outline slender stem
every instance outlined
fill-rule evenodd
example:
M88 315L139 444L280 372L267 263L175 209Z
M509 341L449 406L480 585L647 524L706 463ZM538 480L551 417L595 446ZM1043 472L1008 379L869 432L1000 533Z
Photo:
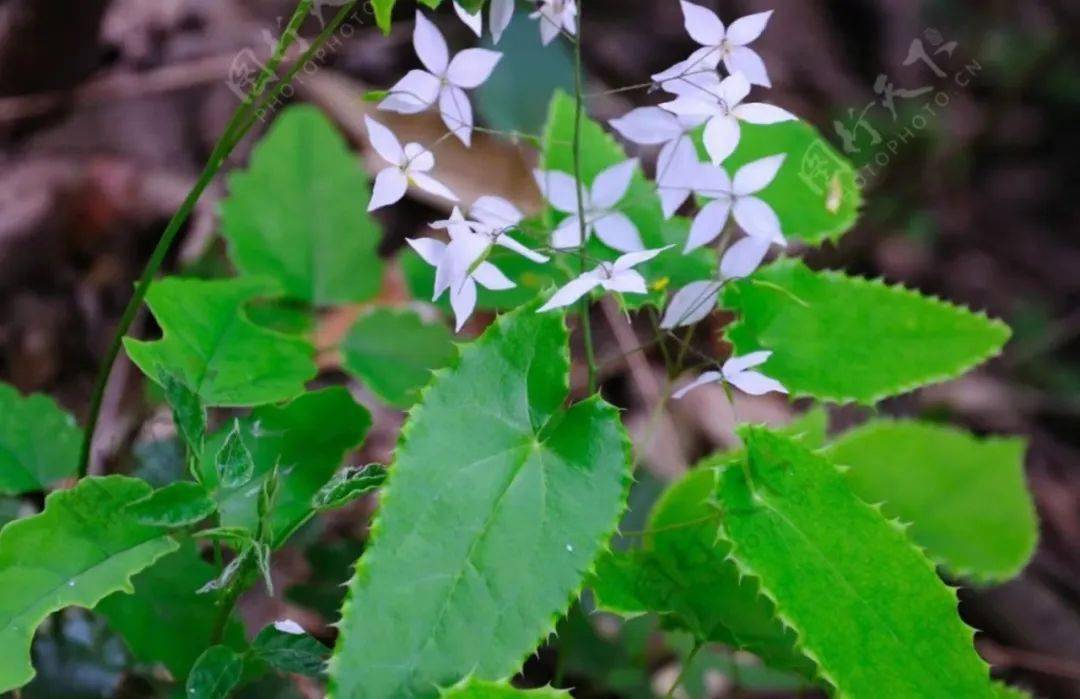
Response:
M700 650L704 647L704 643L698 641L683 662L679 674L666 694L664 699L672 699L677 688L681 685L687 674L694 659Z
M111 370L122 346L122 340L135 318L154 279L180 230L191 214L195 206L230 154L256 122L261 106L273 103L296 74L337 30L356 4L355 0L344 7L293 67L285 80L280 81L266 98L257 104L256 97L261 94L270 78L275 75L289 47L297 38L299 28L310 13L314 0L301 0L278 44L267 67L253 87L248 100L237 108L212 152L200 177L166 227L142 273L133 295L122 315L98 374L92 396L81 450L78 473L80 478L86 475L91 455L92 444Z
M211 646L220 644L224 639L229 620L237 601L247 587L254 564L254 554L251 554L240 566L219 597L217 611L211 633L210 644Z
M581 49L583 1L578 3L577 38L574 42L575 117L572 150L574 163L574 174L577 193L577 205L581 246L580 255L580 270L583 274L587 271L588 261L585 245L587 230L584 201L584 184L582 178L581 155L581 136L584 104ZM588 294L581 298L580 307L581 324L588 367L588 393L593 394L597 388L597 368L591 330Z

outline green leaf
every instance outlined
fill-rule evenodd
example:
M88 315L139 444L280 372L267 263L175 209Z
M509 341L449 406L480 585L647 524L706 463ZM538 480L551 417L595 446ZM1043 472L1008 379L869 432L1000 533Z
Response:
M851 468L845 474L853 490L868 503L882 503L887 516L911 523L909 533L915 542L927 549L927 554L952 574L982 582L1001 582L1018 574L1034 552L1038 535L1034 506L1025 484L1024 469L1025 441L1018 438L979 438L953 427L910 421L875 420L841 436L828 452L835 463Z
M319 110L310 106L293 106L284 111L252 153L249 170L233 173L228 180L230 193L221 206L222 232L229 244L229 257L243 274L277 278L287 297L319 306L371 299L381 287L382 263L376 252L382 233L366 209L370 198L370 183L356 155L349 150L343 137Z
M72 417L64 411L49 397L42 395L23 397L11 386L0 383L0 493L13 495L42 490L61 479L75 475L77 471L82 433Z
M141 525L123 511L126 506L150 493L150 487L141 481L119 476L83 479L74 489L52 493L46 500L44 509L40 514L10 523L0 531L0 646L0 693L16 688L33 679L34 671L30 663L30 648L35 629L51 613L69 606L92 608L104 597L119 590L132 591L131 576L149 566L162 556L176 549L177 545L162 529Z
M720 512L716 497L719 470L707 467L695 469L664 493L653 510L642 547L631 551L605 554L598 563L592 586L596 594L598 607L606 611L630 617L649 612L661 613L669 627L684 629L701 641L717 642L753 652L774 668L792 669L812 677L814 667L794 648L795 636L776 620L773 604L760 596L754 580L742 577L729 559L730 545L717 540Z
M771 206L779 218L785 237L815 245L828 241L835 242L856 223L863 200L857 182L857 173L851 162L828 143L813 126L800 120L767 125L740 123L741 133L738 148L722 165L732 177L740 167L757 160L782 153L786 158L776 177L759 196ZM698 132L699 149L704 160L706 155Z
M146 525L174 528L188 526L199 522L216 512L216 505L202 485L193 482L181 481L166 486L128 505L125 511L137 521Z
M182 380L166 370L161 372L158 378L167 402L170 406L174 421L178 432L193 453L200 453L204 443L207 427L206 411L198 395L191 390Z
M483 681L471 677L450 688L443 690L439 693L440 699L511 699L522 698L527 699L531 697L535 699L568 699L572 695L568 692L548 687L525 690L515 688L506 681L498 682Z
M931 562L909 541L902 527L857 497L833 463L791 439L755 426L740 429L749 457L723 471L718 493L723 513L719 534L731 545L731 558L743 573L759 580L762 593L774 602L778 617L798 634L798 647L817 663L820 675L835 688L838 695L851 698L919 696L994 697L987 666L973 650L973 632L958 617L956 593L939 580Z
M349 468L336 475L312 497L312 506L316 511L322 512L343 507L382 485L387 477L387 470L379 464L369 464L361 468Z
M125 337L124 345L133 362L150 378L161 384L165 372L173 374L208 406L244 407L288 399L303 392L304 384L316 375L312 346L302 339L277 333L254 325L244 314L244 305L254 298L276 295L277 287L268 279L245 278L219 281L169 278L154 283L147 294L147 302L163 331L161 340L147 342Z
M222 527L243 527L254 533L258 525L258 503L262 486L276 467L280 467L280 481L272 515L274 543L278 544L311 514L312 498L337 471L346 454L362 442L371 424L370 413L353 400L345 387L334 387L308 393L283 406L265 406L255 409L249 417L240 420L241 437L252 455L255 465L253 477L247 484L234 488L221 486L211 458L203 458L202 480L208 489L214 489ZM228 434L222 430L207 442L207 455L217 453Z
M562 407L568 391L569 356L564 318L557 314L539 314L527 307L498 319L477 341L464 347L454 368L439 372L404 428L367 550L359 562L343 611L337 648L331 662L331 696L430 697L473 672L482 679L499 679L514 673L524 658L552 629L555 617L564 612L599 550L609 538L624 506L629 480L628 442L615 409L595 396L564 411Z
M209 647L198 659L187 679L185 695L186 699L227 699L231 692L240 682L244 667L243 657L231 648L223 645Z
M354 325L342 344L343 367L359 379L378 397L395 407L408 408L416 402L420 389L430 381L432 371L447 365L454 355L451 331L441 322L426 323L416 311L379 308L361 316Z
M223 444L216 454L215 465L218 481L223 488L237 488L249 482L254 474L255 464L252 455L243 441L240 429L240 420L236 419Z
M306 633L295 634L278 630L273 624L264 628L251 643L250 657L267 664L279 671L311 677L320 677L324 674L326 662L330 654L330 649Z
M619 207L636 226L646 248L659 248L669 244L684 244L689 233L689 221L679 217L666 221L654 186L638 168ZM716 253L710 249L700 249L688 255L673 251L639 267L650 284L651 293L647 296L630 295L625 298L630 308L638 308L649 302L659 306L663 301L663 289L680 287L690 282L711 277L716 269ZM575 121L575 101L570 95L558 90L550 105L540 169L555 170L573 174L574 170L573 140ZM584 182L590 185L599 173L627 159L625 152L615 139L594 121L584 117L581 128L581 169ZM619 255L592 237L587 247L589 254L598 259L613 259ZM553 230L555 211L549 208L546 218L550 224L546 230Z
M764 268L750 278L730 284L723 296L723 305L741 316L725 333L740 356L760 349L774 352L761 371L784 384L793 396L808 396L839 402L856 401L867 404L929 384L956 377L998 353L1011 334L1007 326L996 320L898 286L829 271L813 272L799 261L786 258Z
M378 27L386 34L390 34L393 8L398 0L372 0L372 4L374 8ZM432 9L437 8L442 0L417 0L421 3ZM465 0L466 5L470 4L470 0Z
M186 678L197 659L209 644L218 612L216 595L198 594L198 590L217 575L216 569L202 560L196 548L189 540L181 545L179 550L160 559L156 563L133 578L134 593L114 593L100 602L94 610L105 617L110 628L121 635L136 658L145 663L161 662L178 681ZM245 641L241 624L234 617L226 627L225 643L236 650L244 649Z

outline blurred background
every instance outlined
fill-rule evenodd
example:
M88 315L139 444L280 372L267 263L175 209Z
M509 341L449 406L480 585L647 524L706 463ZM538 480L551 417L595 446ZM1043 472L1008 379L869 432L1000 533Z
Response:
M774 87L766 99L801 115L861 167L866 203L859 225L839 244L810 252L811 262L903 283L1006 319L1016 332L1003 356L962 379L885 403L882 412L945 419L984 433L1024 434L1031 442L1026 466L1042 524L1039 552L1022 577L1001 587L962 591L962 615L979 630L978 649L1003 678L1049 697L1080 697L1080 215L1077 164L1080 146L1080 4L1073 1L809 0L778 2L699 0L728 19L769 8L778 10L757 47L769 65ZM171 214L179 207L238 102L233 77L238 60L265 60L293 7L287 0L0 0L0 378L25 392L48 392L80 418L85 416L95 373L135 280ZM663 380L663 364L643 355L617 359L638 340L598 310L595 318L607 397L620 405L645 457L634 502L644 510L660 489L705 453L731 445L730 413L716 394L671 407L651 432L645 426ZM539 684L560 677L586 697L645 697L664 694L690 641L662 631L648 618L626 624L575 610L561 626L559 638L528 662L526 679ZM657 99L642 89L612 93L680 60L692 49L676 0L585 0L585 58L591 114L605 120ZM348 567L362 550L370 502L307 529L275 558L276 598L257 591L243 600L242 611L252 628L285 615L300 619L328 642ZM321 66L302 72L291 100L321 107L362 154L367 151L362 116L375 108L363 94L387 87L415 63L410 42L412 3L402 2L393 34L384 38L364 11ZM521 13L499 48L508 53L494 78L475 96L479 122L494 129L538 133L553 89L570 84L568 47L540 48L535 27ZM38 642L35 654L42 672L23 697L152 696L151 684L132 669L123 646L90 615L77 613L67 637ZM106 397L93 472L155 472L178 460L165 409L149 398L137 370L121 358ZM440 177L468 201L481 193L500 193L533 210L539 202L529 174L535 158L527 144L480 136L471 152L449 145L440 158ZM814 695L814 691L717 649L699 655L680 692L691 697ZM217 205L227 188L220 177L203 198L165 265L169 272L213 274L228 268L217 232ZM412 199L380 215L387 259L441 213L431 202ZM388 461L402 417L357 393L376 414L376 427L357 462ZM741 405L743 417L776 422L790 420L796 409L781 401L761 400ZM471 45L475 39L447 6L435 14L452 47ZM443 132L434 120L402 120L402 140L430 140ZM318 330L327 346L350 325L354 309L323 317ZM257 696L320 696L316 686L286 685L261 689ZM381 293L390 302L410 297L393 265ZM224 170L243 167L257 133L238 148ZM866 418L866 410L842 409L831 415L838 426ZM323 357L326 381L345 381L333 354ZM144 314L132 331L147 338L158 331ZM2 502L5 519L36 503ZM321 27L313 19L302 32L313 37Z

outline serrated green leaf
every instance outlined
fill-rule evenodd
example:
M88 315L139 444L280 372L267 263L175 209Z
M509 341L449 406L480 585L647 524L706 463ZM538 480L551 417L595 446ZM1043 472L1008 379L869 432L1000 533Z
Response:
M0 493L13 495L42 490L61 479L75 475L77 471L82 433L69 413L64 411L49 397L42 395L23 397L11 386L0 383Z
M380 308L361 316L356 322L342 344L343 366L377 396L394 407L407 408L417 401L420 389L430 381L432 371L447 365L454 356L453 337L447 326L440 322L425 322L415 310Z
M515 673L523 659L552 629L555 617L565 611L585 572L613 531L628 490L628 442L615 409L595 396L564 411L569 365L565 319L527 307L499 319L480 339L464 348L455 367L439 373L405 427L366 552L359 562L339 626L340 636L331 664L330 696L430 697L473 672L482 679L499 679Z
M95 609L123 639L136 658L145 663L161 662L180 682L187 677L196 660L209 644L218 612L218 599L215 595L198 594L198 590L217 575L215 568L201 559L195 546L188 540L177 551L162 558L133 578L134 593L116 593L103 600ZM239 651L245 647L243 628L234 617L226 627L225 644Z
M678 217L666 222L654 185L647 180L639 168L618 208L635 224L646 248L659 248L669 244L684 244L689 231L689 221ZM716 253L710 249L700 249L687 256L673 251L639 267L650 285L651 292L648 296L630 295L625 298L630 308L638 308L650 302L658 306L663 300L663 289L667 287L677 288L689 282L708 278L716 273ZM556 170L572 174L574 170L573 139L575 127L575 101L570 95L558 90L550 104L540 168L544 170ZM588 186L601 171L626 160L627 156L618 142L597 123L583 117L581 128L581 175ZM608 248L593 236L586 247L590 256L599 259L613 260L619 253ZM549 209L546 220L554 224L556 213Z
M974 634L958 617L956 594L938 578L931 562L909 541L902 529L856 496L833 463L791 439L755 426L740 429L749 457L723 470L718 493L723 514L719 534L732 546L731 556L741 571L758 579L763 593L775 603L778 616L798 633L798 648L817 663L820 675L844 698L912 696L994 697L988 669L972 647Z
M527 699L531 697L535 699L567 699L571 697L569 692L548 687L525 690L515 688L506 681L498 682L483 681L471 677L450 688L442 690L439 695L440 699L513 699L520 698Z
M202 480L208 489L217 489L214 496L218 504L221 525L225 527L242 527L254 532L258 525L258 503L262 486L276 467L280 467L280 482L272 517L275 546L310 515L312 497L336 472L346 454L362 442L371 424L370 413L353 400L345 387L335 387L308 393L283 406L265 406L255 409L249 417L240 420L241 436L256 462L253 477L247 484L236 488L220 487L212 458L203 458ZM207 455L214 454L224 442L227 432L222 430L207 441Z
M159 373L159 381L171 410L177 431L193 453L200 453L205 439L207 424L206 411L198 395L188 387L184 381L166 370Z
M378 225L366 211L370 196L370 183L356 155L350 152L343 137L319 110L307 105L290 107L275 120L267 136L254 148L249 169L231 174L228 184L230 193L221 206L222 232L229 244L229 257L243 274L271 277L279 281L287 297L318 306L371 299L381 287L382 264L376 252L381 236Z
M812 125L800 120L766 125L740 123L741 136L737 149L722 165L732 177L739 168L751 162L774 155L786 154L785 161L773 181L758 196L770 205L780 219L782 231L787 238L817 245L827 241L835 242L856 223L862 203L862 197L857 182L857 173L851 162L824 139ZM697 132L698 147L703 161L707 156L700 138L703 129Z
M217 645L206 649L197 660L188 677L185 689L185 699L227 699L232 691L240 682L244 667L243 657L231 648L223 645Z
M133 362L150 378L161 384L164 371L176 376L208 406L245 407L289 399L303 392L304 384L316 375L312 346L302 339L274 332L254 325L244 314L244 305L254 298L272 296L278 293L276 285L269 279L245 278L219 281L167 278L152 284L146 300L163 331L162 339L148 342L125 337L124 345Z
M655 505L641 549L602 555L591 583L600 609L625 616L656 612L663 616L668 626L686 630L699 640L721 643L753 652L774 668L791 669L812 677L813 667L794 647L795 636L776 620L772 604L759 595L756 583L751 578L743 578L728 557L731 547L716 538L720 514L716 493L719 471L715 468L697 468L670 488Z
M1001 582L1018 574L1034 552L1038 535L1034 506L1024 480L1025 441L1018 438L980 438L953 427L910 421L874 420L841 436L828 451L834 463L852 468L844 474L854 491L867 502L883 504L885 514L911 524L909 535L951 574L984 582Z
M350 468L336 475L316 493L312 500L312 505L315 510L321 512L339 508L352 502L382 485L387 477L387 470L379 464L369 464L361 468Z
M74 489L52 493L46 500L44 509L40 514L10 523L0 531L0 646L0 692L11 690L29 682L35 676L30 661L30 648L35 629L50 613L69 606L92 608L103 598L119 590L132 591L131 577L178 547L163 529L141 525L123 511L126 506L150 493L150 487L141 481L119 476L83 479Z
M762 349L774 352L761 371L780 382L795 396L810 396L824 400L872 404L884 398L961 375L974 366L997 354L1011 335L1007 325L987 317L907 289L831 271L814 272L798 260L783 259L758 271L753 277L730 284L723 295L723 305L741 317L725 331L739 356Z
M236 419L223 444L217 452L215 460L215 466L219 484L226 488L237 488L249 482L254 474L255 466L253 458L242 438L240 428L240 420Z
M330 654L330 649L306 633L295 634L278 630L273 624L266 627L259 633L251 644L250 657L267 664L279 671L311 677L320 677L324 674L326 662Z
M197 523L213 514L216 510L216 505L202 485L192 482L183 481L170 484L126 506L127 513L140 523L146 525L171 528L183 527Z

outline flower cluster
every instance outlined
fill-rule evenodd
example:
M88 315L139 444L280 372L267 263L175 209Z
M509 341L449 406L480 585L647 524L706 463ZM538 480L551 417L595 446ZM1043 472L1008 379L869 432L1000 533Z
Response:
M726 282L752 274L774 245L786 246L780 218L760 194L771 185L786 161L783 153L750 162L730 173L723 163L738 149L742 123L769 124L796 119L791 113L766 103L746 101L753 86L771 87L766 65L750 45L765 31L772 11L745 16L727 27L713 11L682 0L686 31L701 46L686 59L652 76L654 86L672 96L657 106L639 107L609 123L623 138L640 146L659 146L653 195L658 197L665 218L671 218L691 200L698 206L681 254L716 244L721 257L715 277L688 284L673 294L660 324L665 331L699 322L711 313ZM622 255L613 261L603 261L557 290L539 310L543 312L571 305L598 289L615 294L648 294L647 280L636 268L677 246L647 249L635 223L625 210L631 203L628 193L641 168L638 159L629 159L601 172L587 185L568 172L537 170L534 178L545 200L562 218L544 245L552 254L573 253L583 260L590 259L586 248L591 238ZM448 292L459 331L476 308L478 285L495 292L513 288L516 284L487 259L495 246L505 248L539 265L551 259L511 236L526 218L513 204L496 196L482 196L464 211L456 205L450 218L430 224L447 235L449 242L434 238L410 239L407 243L435 270L434 300ZM379 109L412 115L436 107L450 134L469 147L475 127L469 92L489 79L503 55L496 51L471 47L452 56L439 29L418 10L412 42L423 68L410 71L389 90ZM366 118L371 145L389 165L377 175L370 209L399 202L410 185L457 204L459 197L430 174L436 164L432 149L416 143L402 144L390 130L374 119ZM785 390L780 384L750 369L768 360L768 352L728 360L718 372L707 372L675 396L708 382L721 381L751 393ZM542 43L548 44L561 34L576 41L578 16L575 0L541 0L530 17L538 22ZM492 0L489 11L489 29L497 45L513 16L515 0ZM483 32L483 17L455 3L456 14L479 37ZM746 235L733 241L736 228Z

